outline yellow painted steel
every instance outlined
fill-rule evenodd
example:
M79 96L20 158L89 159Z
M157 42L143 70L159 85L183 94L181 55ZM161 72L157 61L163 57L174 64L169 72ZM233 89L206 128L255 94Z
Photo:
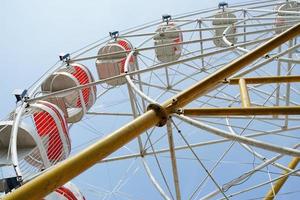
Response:
M52 191L70 180L95 164L141 134L141 133L157 124L160 120L159 115L152 110L150 110L113 133L72 157L67 159L21 187L3 197L4 200L28 200L41 199ZM297 36L300 32L300 24L298 24L293 27L273 38L253 51L246 54L214 73L202 80L194 86L190 87L162 104L162 107L168 115L177 109L176 108L184 106L199 96L204 94L218 85L220 81L226 79L231 76L236 72L258 58L263 56L276 47L289 40Z
M266 77L256 77L242 78L245 80L246 84L250 84L271 83L275 83L292 82L300 82L300 76L268 76ZM228 80L229 84L239 84L239 82L240 78L233 78Z
M264 199L265 200L273 200L275 196L279 191L287 180L289 176L285 176L281 178L282 179L277 180L273 187L273 188L270 189L266 195ZM289 163L288 168L292 169L296 169L295 168L299 162L300 160L300 158L298 157L294 157L296 158L292 158L294 159ZM284 171L284 174L287 174L288 172L289 171Z
M240 95L241 100L242 102L242 106L245 107L249 107L251 106L250 101L250 99L247 87L245 80L241 78L239 81Z
M257 107L239 108L229 107L231 108L225 107L227 108L194 108L184 109L181 111L185 114L183 115L192 116L198 116L203 115L210 116L212 115L217 116L238 115L300 115L300 106L284 106L280 107Z

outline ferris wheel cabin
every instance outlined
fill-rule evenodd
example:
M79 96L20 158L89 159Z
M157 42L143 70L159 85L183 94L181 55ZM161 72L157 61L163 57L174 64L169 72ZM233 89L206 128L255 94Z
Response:
M84 88L80 90L70 92L60 96L52 97L47 100L55 104L60 107L66 117L68 123L74 123L80 121L88 109L92 107L95 102L96 98L96 87L92 87ZM76 63L72 63L68 66L58 71L49 76L44 82L41 87L43 93L49 93L58 91L82 85L90 83L94 80L92 75L88 69L83 65Z
M179 27L173 22L169 21L171 20L171 16L169 15L164 15L163 18L163 23L159 25L156 31L155 30L156 34L154 37L154 41L156 58L161 62L169 62L178 60L180 58L182 51L182 46L181 42L183 41L183 37ZM163 45L168 45L166 46Z
M19 124L18 131L17 142L18 152L18 156L21 160L23 158L31 152L37 145L40 141L39 137L35 132L34 128L22 122ZM1 121L0 124L0 151L1 155L0 166L10 165L11 163L11 159L6 155L9 155L9 149L11 134L12 129L13 125L13 120L8 120L10 121Z
M52 164L64 159L69 155L71 147L68 132L68 128L62 111L55 105L45 101L39 101L27 107L23 115L23 119L18 128L17 143L18 159L20 160L24 159L27 163L40 169L51 166ZM2 162L7 156L9 147L11 140L11 132L13 125L13 120L0 122L0 131L1 164L6 164Z
M96 61L96 66L98 74L100 80L110 78L125 73L126 71L131 71L135 69L136 63L137 61L135 56L134 55L129 58L129 63L128 68L129 69L125 69L125 64L128 53L132 50L133 50L133 46L132 45L128 40L124 39L118 38L118 33L117 31L109 34L115 39L111 42L110 42L103 47L98 51L98 55L99 57ZM117 79L110 80L106 82L109 85L114 86L118 86L123 84L127 82L125 78L119 78Z
M300 16L295 12L299 12L300 10L300 3L299 3L295 1L287 1L287 2L281 5L275 7L275 9L278 13L278 15L276 18L275 23L275 27L278 28L282 27L283 26L291 26L296 24L298 22L294 20L296 19L290 18L283 18L285 17ZM286 27L284 28L275 30L276 34L280 34L282 32L286 29ZM279 11L289 11L287 12L281 12Z
M224 34L224 32L228 26L230 26L227 32L226 31L226 35L231 34L235 34L236 32L236 28L232 25L237 22L236 15L234 14L230 11L225 8L226 7L228 7L228 4L224 2L220 3L219 4L219 8L223 10L217 12L214 16L214 18L212 22L213 27L215 27L215 37L218 37L213 39L213 43L218 47L224 47L228 46L223 40L221 36L225 35ZM237 38L233 36L229 36L227 37L226 37L229 42L234 44L237 42Z
M58 188L53 192L49 194L49 195L44 198L44 200L80 200L85 200L85 198L80 191L73 183L69 182L64 185Z

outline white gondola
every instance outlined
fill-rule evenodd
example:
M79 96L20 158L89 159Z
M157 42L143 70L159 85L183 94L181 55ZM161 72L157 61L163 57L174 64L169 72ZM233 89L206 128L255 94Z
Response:
M169 62L178 60L180 58L182 51L182 46L181 42L183 41L183 37L179 27L177 27L175 23L169 21L160 25L159 25L156 31L156 35L154 37L154 45L158 48L155 48L155 50L156 58L161 62ZM172 44L174 45L158 47L161 45L166 45L168 44Z
M133 48L133 47L129 41L125 39L115 38L114 41L110 42L100 49L97 55L101 57L96 60L96 65L99 78L100 79L104 79L112 77L117 76L125 72L124 69L125 62L128 54ZM121 85L127 82L125 78L120 78L118 79L111 80L106 82L108 85L115 86ZM135 56L132 56L129 61L128 71L133 71L136 67L136 63L137 61Z
M296 13L296 14L292 12L298 12L300 11L300 3L299 3L295 1L287 1L287 2L281 5L275 7L275 10L278 11L278 15L275 20L275 27L278 28L282 27L283 26L291 26L297 23L294 18L287 19L283 17L300 16ZM285 28L281 28L283 29L277 29L274 31L278 34L279 34L285 30L287 29ZM292 13L284 13L279 11L289 11Z
M92 107L95 102L96 98L96 87L90 87L79 90L80 91L75 91L58 96L52 97L46 100L53 103L60 107L64 113L69 123L74 123L80 121L88 109ZM93 77L89 70L84 66L80 64L76 63L72 63L65 68L59 70L48 77L43 83L41 87L43 93L49 93L58 91L90 83L94 81Z
M32 166L40 169L51 166L53 164L64 159L69 155L71 147L68 133L68 129L66 121L62 112L57 106L46 101L38 101L38 102L30 105L24 112L22 121L19 125L17 136L17 142L18 160L24 160ZM0 122L0 139L1 157L1 161L6 161L9 149L11 136L11 132L13 125L13 121L11 120Z
M53 192L49 194L49 195L44 198L46 200L85 200L85 198L78 188L73 183L69 182L64 185L58 188Z
M40 139L36 133L35 132L34 128L24 123L20 123L19 126L18 130L17 143L18 155L19 159L22 159L27 155L36 147L38 143L40 143ZM12 164L11 161L10 157L6 156L10 154L9 149L10 142L11 136L11 132L13 124L13 121L9 120L7 121L1 121L0 124L0 166L3 166ZM42 146L41 144L39 148Z
M219 37L213 39L213 43L218 47L224 47L228 46L223 40L221 36L223 36L223 33L228 26L230 26L229 30L226 33L226 35L231 34L235 34L236 32L236 28L233 26L232 25L237 22L236 15L232 13L228 10L225 10L224 5L220 5L219 3L219 7L223 7L223 9L222 10L217 12L214 16L214 18L212 22L213 27L215 27L215 37ZM226 37L229 42L235 44L237 41L237 37L232 36L228 36Z

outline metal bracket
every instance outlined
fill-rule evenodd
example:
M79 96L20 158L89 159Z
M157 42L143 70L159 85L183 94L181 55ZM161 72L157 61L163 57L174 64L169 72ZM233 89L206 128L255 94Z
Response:
M147 112L149 110L153 110L160 119L160 121L155 125L159 127L160 127L164 126L167 122L168 118L167 112L165 110L161 105L157 104L149 104L147 108Z
M218 5L219 10L221 7L224 13L225 10L225 7L229 8L228 7L228 3L226 2L220 2Z
M28 100L27 89L23 90L24 89L16 89L13 91L13 95L14 95L16 99L16 103L18 103L20 101L24 101L24 102Z
M166 22L168 24L171 19L172 19L171 15L167 14L163 15L162 14L162 18L163 22Z
M179 115L180 115L184 114L184 110L181 108L179 108L175 110L175 113Z
M58 55L60 56L59 57L60 61L66 62L67 64L68 66L70 62L70 54L69 53L65 54L66 53L62 53Z
M221 81L221 83L226 84L230 82L226 77L225 79Z
M139 54L138 50L135 46L133 55L136 56Z
M109 32L110 37L115 39L116 40L119 36L119 31L111 31L113 32Z

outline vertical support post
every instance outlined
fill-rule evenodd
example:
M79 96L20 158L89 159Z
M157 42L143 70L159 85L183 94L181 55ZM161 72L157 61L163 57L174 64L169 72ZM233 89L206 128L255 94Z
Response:
M176 156L174 149L174 142L172 130L172 125L169 119L166 125L167 125L167 130L169 146L171 159L174 182L176 193L176 198L177 200L181 200L180 188L179 183L179 179L177 167Z
M280 102L280 89L281 85L282 84L278 83L276 85L276 99L275 106L279 106ZM277 65L277 76L280 76L281 74L281 62L282 61L278 60ZM281 49L281 44L278 48L278 53L280 53L282 48ZM279 116L277 115L273 115L273 117L277 118Z
M134 95L132 90L129 84L127 83L128 90L130 101L131 106L133 114L133 117L134 119L138 117L138 113L137 112L135 103L134 99ZM138 143L140 151L140 154L143 155L144 151L142 143L141 136L136 137L138 138Z
M165 68L166 78L167 84L167 88L170 88L171 87L170 83L169 76L168 68L166 66Z
M245 79L241 79L243 78L239 79L240 96L241 97L242 105L242 106L246 108L251 106L250 100L247 87Z
M273 185L275 186L269 190L264 199L265 200L273 200L275 196L279 191L287 180L288 178L288 176L286 176L276 181L277 182ZM299 162L300 160L300 158L298 157L294 157L292 161L289 163L288 168L292 169L296 169L295 168ZM287 174L288 172L289 171L284 171L284 174Z
M201 55L202 55L204 51L203 46L203 44L202 37L203 39L202 30L199 31L200 43L200 49ZM206 67L205 66L204 57L201 57L201 60L202 68ZM200 20L196 21L198 22L198 26L200 30L202 27L202 21Z
M129 84L127 83L130 99L132 110L134 115L134 119L138 117L138 114L136 110L137 106L134 100L134 96L136 98L133 93L133 91ZM142 140L141 136L138 136L138 141L140 152L141 155L143 156L145 152L144 148L143 147ZM143 88L141 84L141 78L140 74L137 74L137 77L139 81L139 88L142 92L143 90ZM146 111L146 107L145 100L141 98L143 110L144 113ZM136 64L136 70L139 70L139 66L137 61Z
M243 22L244 26L243 30L244 34L243 39L244 37L244 42L245 44L247 40L246 39L246 21L245 20L244 23ZM244 20L246 19L246 12L248 11L244 10L243 11L243 16ZM245 47L246 47L246 46L245 45Z
M140 91L142 91L143 93L143 88L141 82L141 75L139 74L137 74L137 76L139 84L138 83ZM146 108L146 104L144 99L141 99L144 113L147 109ZM138 62L136 62L136 70L139 71L140 70ZM137 60L137 57L136 58Z
M287 83L286 88L286 100L285 105L288 106L289 106L290 102L290 87L291 89L290 83ZM288 61L287 71L288 71L287 75L291 75L291 71L292 65L291 61ZM288 126L288 117L290 116L286 115L285 118L284 128L287 128ZM293 39L289 40L289 47L290 49L293 45ZM289 51L288 56L288 58L292 58L292 53L293 52Z

